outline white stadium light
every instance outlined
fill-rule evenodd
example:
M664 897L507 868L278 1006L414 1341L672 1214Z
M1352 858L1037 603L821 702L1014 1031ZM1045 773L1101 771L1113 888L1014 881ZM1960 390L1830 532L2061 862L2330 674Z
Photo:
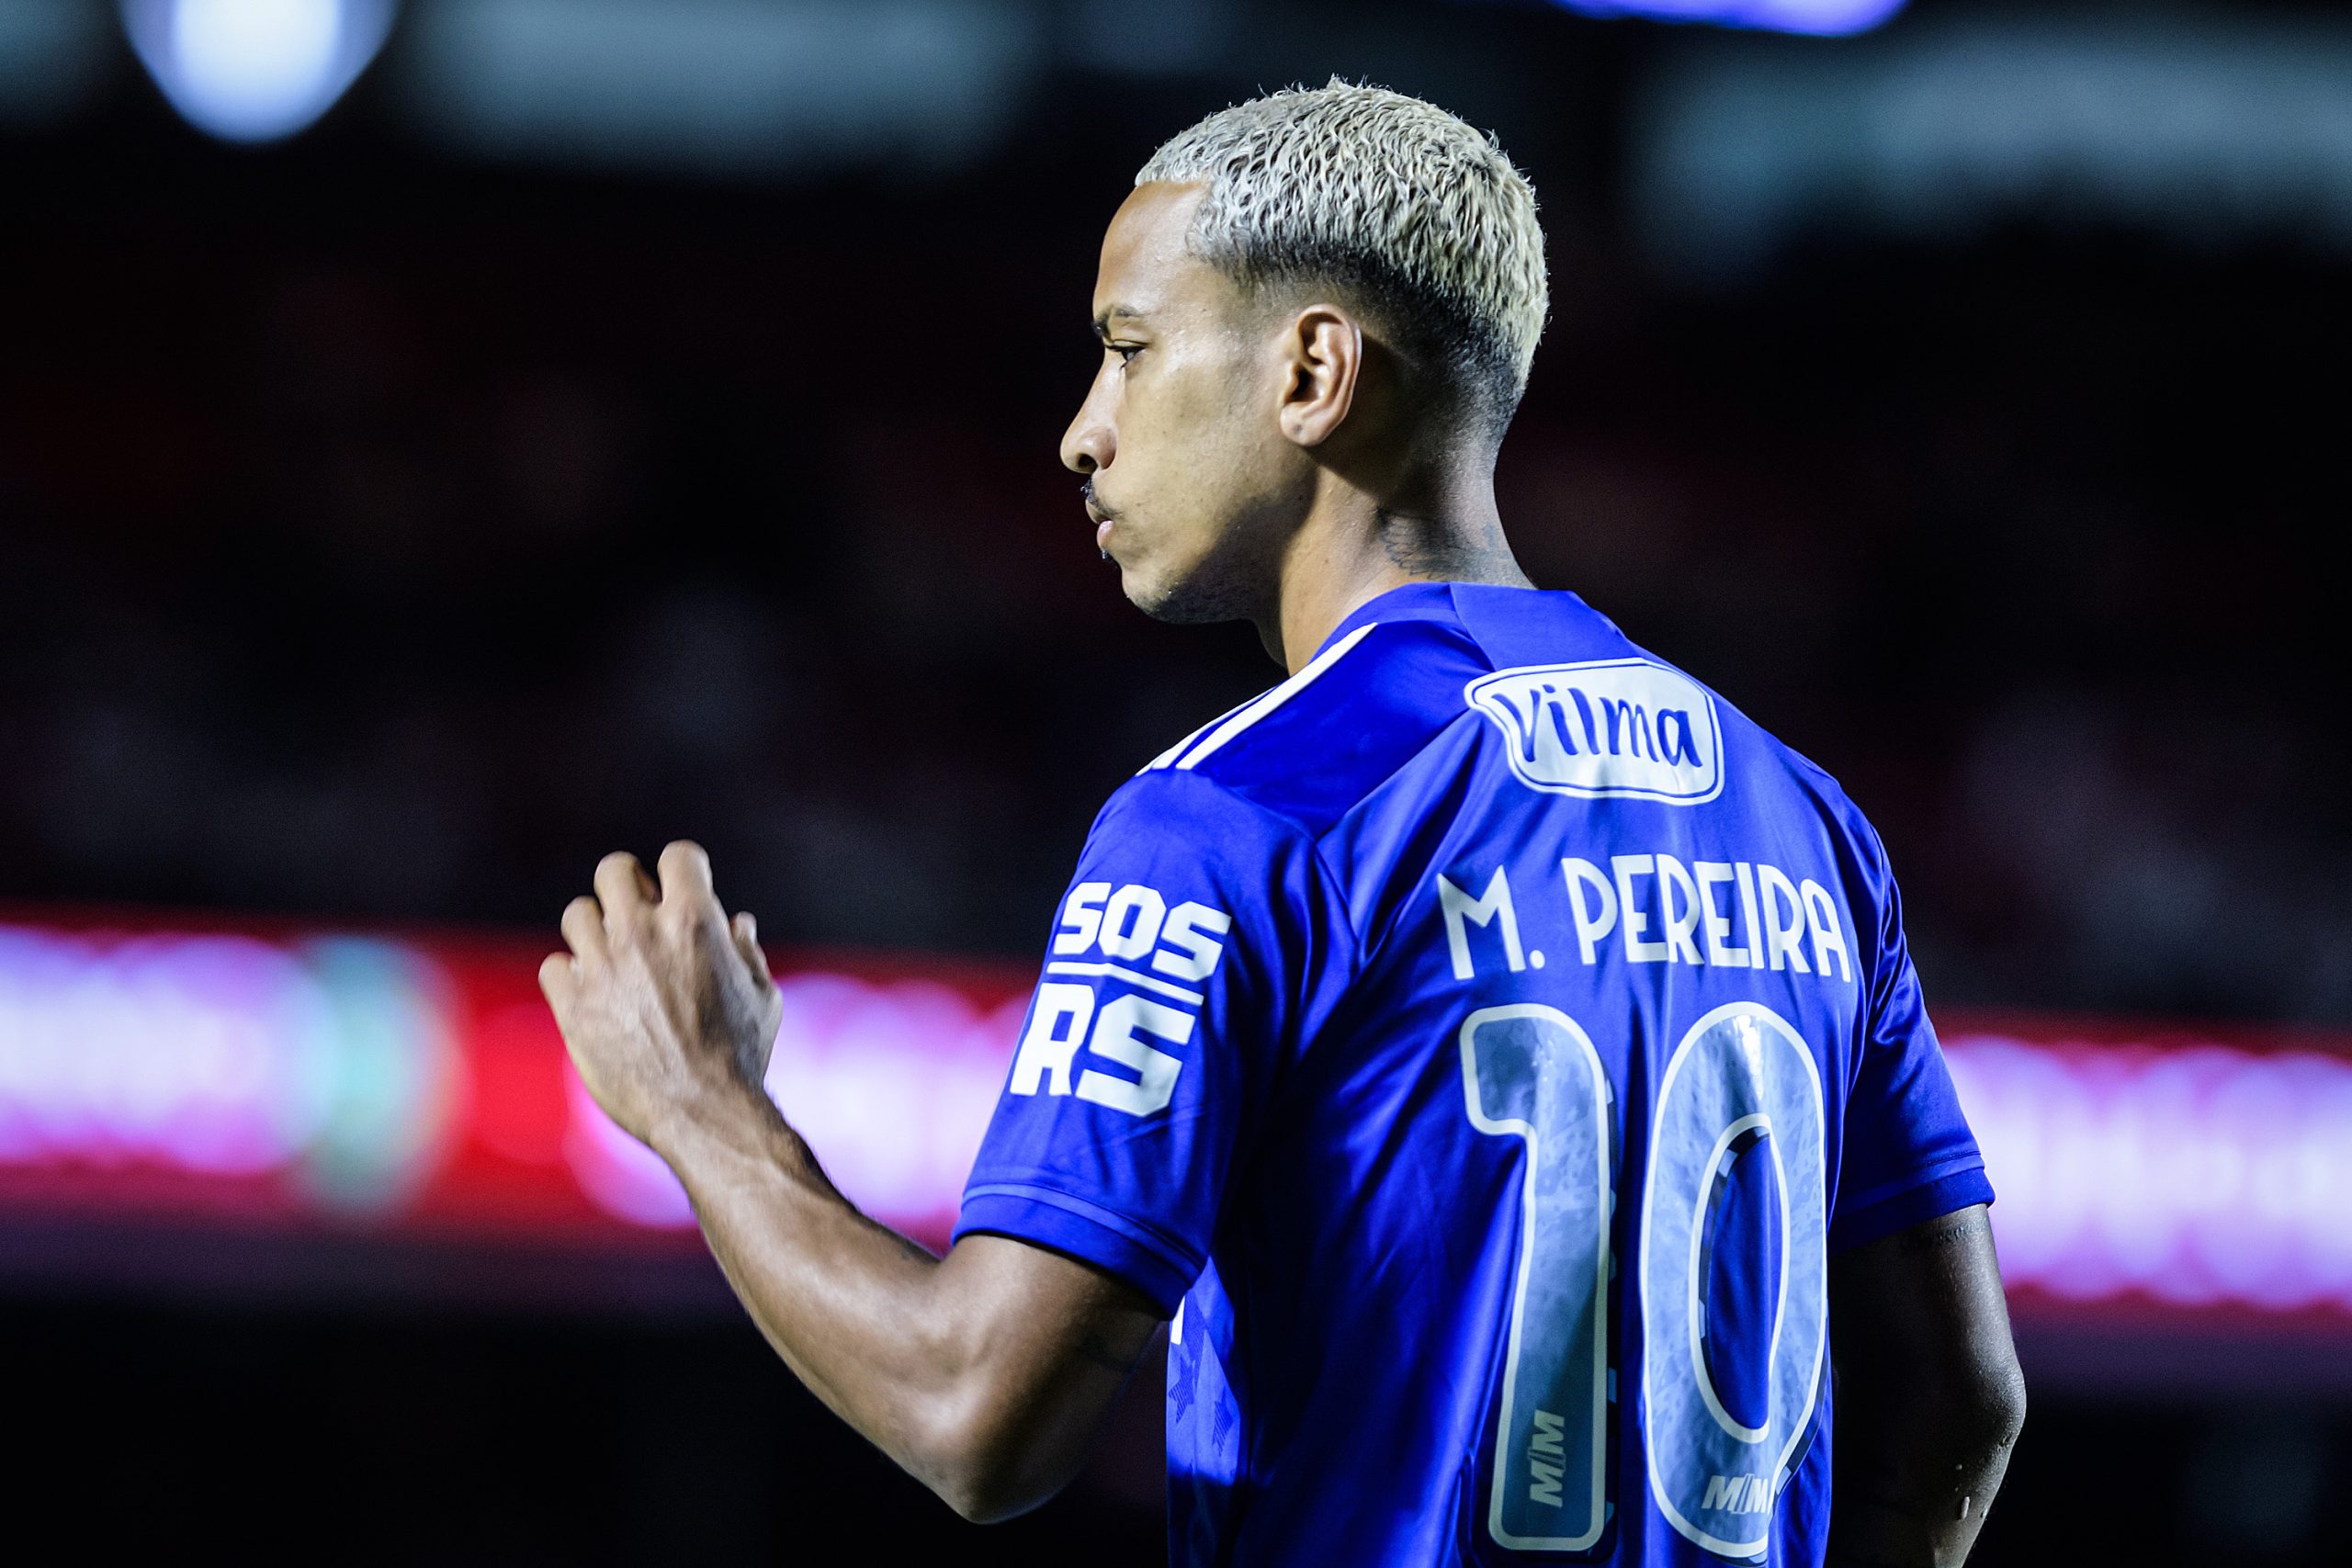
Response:
M379 51L391 23L395 0L121 0L124 23L133 47L167 98L189 123L222 140L251 143L281 140L310 127L337 101Z

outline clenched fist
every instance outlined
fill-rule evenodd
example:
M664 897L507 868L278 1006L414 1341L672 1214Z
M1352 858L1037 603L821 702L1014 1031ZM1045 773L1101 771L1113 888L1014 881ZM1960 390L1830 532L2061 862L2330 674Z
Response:
M579 1076L604 1111L634 1136L655 1146L663 1125L722 1097L759 1094L781 1017L778 996L749 914L729 919L714 894L708 857L698 845L682 841L670 843L660 856L658 886L632 855L617 852L601 861L594 874L595 896L577 897L564 911L560 927L571 952L550 954L538 976Z

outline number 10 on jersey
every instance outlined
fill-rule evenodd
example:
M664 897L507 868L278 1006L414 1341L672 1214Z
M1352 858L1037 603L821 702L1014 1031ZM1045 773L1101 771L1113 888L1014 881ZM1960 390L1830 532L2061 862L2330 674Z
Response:
M1773 1505L1811 1426L1826 1351L1826 1193L1823 1092L1812 1055L1788 1022L1761 1004L1736 1003L1711 1012L1687 1031L1662 1073L1653 1110L1638 1242L1645 1472L1662 1517L1682 1536L1721 1556L1747 1559L1765 1551ZM1536 1003L1476 1010L1458 1037L1467 1115L1477 1132L1523 1142L1521 1232L1491 1440L1487 1532L1500 1547L1570 1552L1593 1547L1608 1524L1610 1236L1616 1197L1611 1143L1612 1087L1590 1037L1566 1014ZM1729 1276L1770 1282L1770 1308L1750 1312L1714 1287Z

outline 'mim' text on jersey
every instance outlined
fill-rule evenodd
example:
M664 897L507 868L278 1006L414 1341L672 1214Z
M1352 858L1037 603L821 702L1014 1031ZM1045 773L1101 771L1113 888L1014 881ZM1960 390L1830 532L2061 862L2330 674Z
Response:
M1760 862L1683 861L1668 853L1611 855L1606 867L1572 856L1560 863L1581 963L1592 966L1612 935L1627 964L1657 963L1790 971L1852 983L1851 959L1837 901L1821 884ZM1510 972L1544 966L1544 954L1523 948L1508 874L1498 866L1482 891L1473 894L1442 873L1434 879L1454 977L1466 980L1477 974L1477 947L1491 953L1497 945ZM1472 928L1492 934L1474 948Z

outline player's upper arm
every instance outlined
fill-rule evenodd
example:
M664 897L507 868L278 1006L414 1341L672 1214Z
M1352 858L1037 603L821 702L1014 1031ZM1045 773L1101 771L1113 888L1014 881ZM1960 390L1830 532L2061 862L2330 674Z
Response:
M1874 910L1876 931L1867 942L1870 981L1842 1119L1839 1166L1830 1236L1833 1254L1857 1248L1943 1214L1990 1202L1995 1194L1930 1019L1904 931L1900 894L1876 835L1859 824L1864 886L1855 896L1858 920L1866 908Z
M986 1522L1027 1511L1057 1493L1081 1467L1092 1439L1163 1318L1136 1288L1092 1265L1008 1237L976 1234L958 1242L934 1277L942 1300L956 1304L941 1324L946 1362L958 1369L913 1445L919 1477L967 1517Z
M2005 1442L2023 1421L2024 1382L2016 1359L1987 1210L1979 1203L1929 1219L1839 1254L1832 1260L1830 1284L1833 1352L1843 1389L1850 1386L1871 1405L1918 1404L1953 1421L1980 1425Z

